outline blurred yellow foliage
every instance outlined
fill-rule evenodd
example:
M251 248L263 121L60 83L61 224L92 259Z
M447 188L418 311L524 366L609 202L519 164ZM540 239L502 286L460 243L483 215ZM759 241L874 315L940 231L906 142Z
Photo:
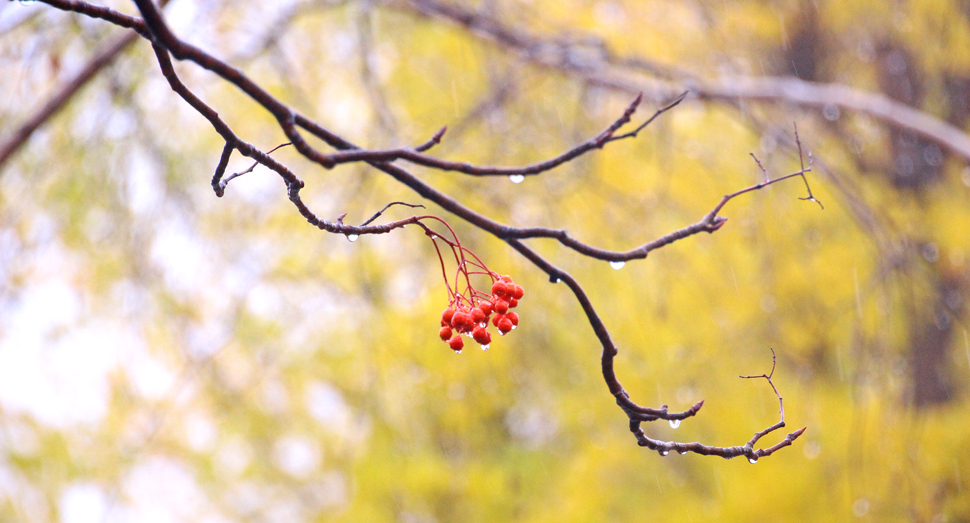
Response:
M581 282L619 347L617 375L639 404L681 410L704 398L704 409L674 430L664 421L643 424L650 437L731 447L778 420L778 400L764 381L736 378L770 371L772 347L779 355L774 380L785 400L787 429L758 443L767 448L793 429L809 427L794 445L756 463L640 449L601 379L598 342L574 296L500 241L430 205L492 269L512 276L528 290L515 334L456 356L437 338L438 318L447 298L433 248L417 226L352 241L311 228L288 202L283 182L263 167L232 181L223 199L214 198L209 182L223 144L205 121L170 91L143 40L105 70L0 170L0 521L627 521L970 521L970 424L968 417L970 266L970 170L965 159L865 114L837 108L758 101L690 98L639 134L521 183L407 167L419 177L475 210L507 225L561 228L593 246L624 251L698 221L728 193L762 181L753 151L773 178L799 170L791 123L818 162L807 181L826 209L806 200L802 180L793 179L735 199L721 213L730 219L720 231L684 239L616 270L545 239L527 243ZM374 148L420 144L446 123L450 130L431 154L480 164L519 165L552 157L599 132L620 115L634 94L590 79L607 58L641 57L662 71L631 68L628 75L690 89L693 79L793 76L895 96L904 83L912 105L966 133L970 102L970 14L959 0L907 2L743 1L712 2L506 0L450 3L542 42L571 41L576 55L554 63L497 41L494 35L417 11L422 2L172 3L167 17L178 35L239 67L275 95L350 140ZM4 138L118 30L105 23L37 4L0 6L0 139ZM320 217L358 223L391 201L428 203L382 173L358 164L322 170L287 147L273 154L305 180L304 200ZM183 80L243 137L266 151L286 140L273 119L228 84L188 63L177 65ZM635 124L665 101L660 87L647 95ZM236 155L227 172L246 170L250 161ZM918 143L915 172L904 147ZM384 217L402 219L410 210L395 206Z

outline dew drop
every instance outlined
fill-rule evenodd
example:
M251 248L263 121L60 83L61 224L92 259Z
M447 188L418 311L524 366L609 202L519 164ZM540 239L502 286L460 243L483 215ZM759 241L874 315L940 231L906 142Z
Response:
M348 241L353 242L355 242L359 237L359 235L353 234L349 234L351 235L347 235L347 237Z
M518 184L523 182L525 178L524 175L517 174L515 175L510 175L509 178L513 183Z
M669 420L670 427L673 429L677 429L680 425L681 424L681 420L677 419L679 420Z
M830 121L834 121L838 119L840 115L840 110L836 105L832 104L826 104L823 108L823 115L825 119Z
M561 279L559 278L555 278L554 282L552 282L557 284L561 282Z
M682 450L680 451L677 452L681 455L683 455L687 454L687 451L686 450Z
M734 456L722 456L724 459L728 460L733 459Z
M669 454L669 450L665 449L661 450L659 452L661 456L665 456Z
M512 328L512 330L515 330L517 327L517 325L513 325Z
M455 352L455 354L461 354L462 350L461 349L453 352Z
M748 460L750 464L754 464L757 463L758 459L756 458L749 457Z
M488 344L483 344L485 345L481 345L481 347L483 351L487 351L490 347L490 345Z
M610 265L613 269L618 270L625 266L626 261L612 261L608 263L610 264Z

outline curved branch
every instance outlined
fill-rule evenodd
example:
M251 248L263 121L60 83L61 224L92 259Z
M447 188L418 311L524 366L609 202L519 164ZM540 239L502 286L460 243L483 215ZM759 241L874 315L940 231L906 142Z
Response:
M556 283L563 282L568 286L580 304L603 348L601 359L602 374L617 403L630 419L630 428L640 445L658 451L663 457L673 450L681 454L691 452L703 455L715 455L730 458L743 455L748 457L751 463L793 443L807 428L803 428L789 434L779 443L767 449L754 450L754 445L764 436L785 426L783 405L779 422L755 434L748 442L741 446L725 447L710 446L697 443L665 442L648 438L640 427L641 423L660 419L676 422L694 416L705 403L701 400L685 412L669 413L666 404L659 409L643 407L632 401L615 374L614 361L618 351L605 326L582 287L571 275L548 262L537 253L517 240L510 240L506 242L550 276L550 281ZM765 376L769 382L781 402L781 398L769 376ZM772 374L774 370L774 356Z
M169 62L168 51L177 58L191 61L230 82L276 117L283 131L302 155L325 168L333 168L332 156L313 149L300 134L296 127L304 129L339 151L364 151L360 147L322 127L307 117L294 111L260 87L239 70L195 47L179 40L170 30L150 0L138 0L139 8L144 8L150 25L106 8L98 8L77 1L59 0L41 0L53 6L98 17L135 30L147 38L158 38L167 51L163 56L156 53L163 71L173 88L209 121L224 139L245 155L264 155L250 144L241 141L218 116L217 112L196 97L178 80ZM707 219L631 250L623 252L604 250L572 238L567 231L539 227L517 228L498 223L466 207L422 181L407 171L389 162L372 160L367 163L393 177L419 194L472 224L502 239L552 238L581 254L606 261L625 261L645 258L649 252L683 238L702 232L712 232L722 226L725 219L718 217ZM288 193L301 213L311 224L327 231L342 234L379 234L385 232L333 223L318 218L298 200L300 187L290 187ZM643 126L632 132L615 138L612 134L632 115L632 103L624 115L599 136L606 142L635 135ZM289 183L297 178L293 173L274 162L265 165L280 174ZM667 106L657 111L647 123L682 100L683 95ZM425 149L431 145L426 143L418 147ZM218 195L222 191L214 186ZM440 139L441 130L436 136Z
M595 149L602 149L607 143L625 138L636 137L639 132L663 113L678 105L689 94L685 92L671 102L660 108L647 120L632 131L618 136L614 134L628 123L642 100L642 92L638 95L619 118L600 134L578 145L558 156L548 160L524 166L516 167L477 166L464 162L449 161L423 154L421 148L403 148L379 151L359 150L350 150L329 155L334 164L354 162L389 162L402 159L415 164L443 171L453 171L475 176L499 176L514 175L525 176L536 175L553 169ZM435 144L439 142L444 129L436 135Z
M135 0L144 18L144 23L113 11L64 0L43 0L51 5L77 11L131 27L150 40L163 74L173 90L208 120L226 143L212 182L213 187L220 196L227 180L222 179L232 152L236 150L278 173L286 183L288 196L308 222L328 232L347 235L382 234L409 224L421 224L421 220L432 216L416 216L380 225L366 225L380 214L360 226L343 225L342 216L334 222L318 219L305 205L299 195L304 183L285 166L254 146L240 139L213 109L191 92L177 77L170 56L193 62L232 83L276 117L281 127L297 150L307 158L327 168L335 166L334 155L326 155L312 148L300 135L298 128L304 129L338 150L358 152L360 148L299 114L264 90L240 71L196 47L181 41L172 33L151 0ZM754 451L753 446L759 438L784 426L784 420L758 433L743 447L711 447L695 443L661 442L645 437L639 423L660 419L678 421L695 415L703 405L703 400L684 412L670 413L665 405L658 409L641 406L632 401L617 379L614 368L614 359L618 351L606 328L580 284L567 273L549 263L520 240L527 238L553 237L565 245L590 256L618 260L645 256L651 250L699 232L715 232L725 223L726 218L716 216L726 203L735 197L796 176L803 176L812 169L803 165L801 171L773 180L769 180L725 196L718 205L699 222L628 253L611 253L588 246L568 237L565 232L546 229L517 229L504 226L464 206L387 160L372 156L358 158L391 176L421 195L483 230L503 239L513 248L549 275L551 281L566 283L582 307L603 349L601 362L604 379L611 393L630 420L630 426L640 445L655 449L665 455L671 450L726 456L747 455L753 461L792 443L805 429L789 434L785 440L771 448ZM560 157L562 163L611 141L634 136L653 119L683 99L683 95L675 102L660 110L649 120L631 132L615 137L615 132L628 122L640 99L635 100L621 117L596 138L584 143ZM443 130L413 152L425 150L440 141Z

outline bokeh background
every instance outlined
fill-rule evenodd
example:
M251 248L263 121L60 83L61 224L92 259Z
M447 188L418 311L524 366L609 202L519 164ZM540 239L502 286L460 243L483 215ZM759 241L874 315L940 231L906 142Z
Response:
M931 139L830 99L808 103L721 94L751 80L825 83L917 108L966 139L970 109L970 4L959 0L747 0L703 1L584 0L173 2L165 11L177 34L239 67L275 95L356 143L373 148L418 144L446 123L450 129L435 155L487 164L516 165L548 158L601 131L643 89L642 117L689 87L689 98L640 134L522 183L409 168L430 184L504 224L563 228L597 247L626 250L696 222L727 193L761 181L753 152L773 177L797 170L792 124L816 162L808 181L825 210L808 200L797 178L733 200L722 213L731 219L719 233L687 238L617 270L542 239L528 243L581 281L620 347L617 374L638 403L681 410L704 398L704 409L675 430L664 422L644 425L651 437L737 446L778 419L778 401L765 382L737 378L769 371L774 347L789 429L809 428L793 446L757 463L693 455L664 457L637 447L599 372L600 348L574 297L500 241L453 218L460 238L493 268L525 286L520 329L482 350L453 354L436 336L446 296L431 243L415 227L354 242L310 228L288 201L281 180L262 167L233 181L220 200L208 184L223 145L209 126L168 88L146 43L138 40L84 87L0 168L0 520L21 522L574 521L970 521L970 460L968 303L970 290L970 171L967 160ZM0 12L0 138L5 140L122 29L38 3L3 2ZM358 223L391 201L426 202L378 171L354 164L325 172L286 148L273 153L307 182L303 198L319 216ZM285 140L271 117L224 82L192 65L179 64L183 81L218 111L241 137L267 150ZM105 4L134 15L130 1ZM249 166L236 154L230 173ZM410 215L398 206L387 219Z

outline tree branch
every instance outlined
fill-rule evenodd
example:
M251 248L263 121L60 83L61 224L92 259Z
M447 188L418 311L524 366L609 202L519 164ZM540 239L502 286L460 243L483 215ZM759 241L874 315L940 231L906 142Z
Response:
M758 433L746 445L735 447L711 447L696 443L659 442L644 435L639 423L661 419L676 422L695 415L703 405L703 400L684 412L670 413L666 405L656 409L641 406L632 401L615 375L614 359L618 351L607 330L582 287L572 276L551 264L521 241L528 238L553 238L587 256L614 261L645 257L649 251L700 232L713 232L721 228L727 219L717 215L728 201L738 196L796 176L801 176L808 186L805 173L811 170L811 163L797 172L725 195L719 204L699 222L626 253L603 251L572 239L563 231L542 228L520 229L505 226L471 210L390 162L400 158L441 170L449 170L450 163L421 153L440 141L445 129L417 148L396 150L396 155L383 151L365 151L295 111L268 93L242 72L196 47L179 40L171 31L151 0L135 0L144 21L81 2L61 0L42 0L51 5L107 20L132 29L150 40L162 73L172 89L205 118L226 142L212 182L216 195L221 195L231 177L223 179L231 153L235 150L278 173L286 184L288 197L308 222L324 231L351 236L386 233L409 224L417 224L430 234L430 230L420 220L438 217L415 216L379 225L370 225L389 205L359 226L343 224L343 214L334 222L319 219L306 207L299 194L305 183L284 165L238 137L216 112L183 84L174 70L170 57L190 61L232 83L273 115L292 144L303 156L326 168L348 161L362 161L389 175L424 197L475 226L500 238L546 273L553 282L565 282L581 305L603 349L601 361L604 380L619 406L626 413L639 444L667 454L671 450L728 456L746 455L754 461L792 443L805 429L792 433L782 442L768 449L753 450L753 445L763 436L784 426L784 420ZM638 96L618 119L599 135L553 159L517 169L514 174L534 174L550 169L615 140L633 137L656 117L678 104L686 95L682 95L629 133L616 136L616 132L629 122L642 98ZM336 149L339 153L325 154L311 147L301 136L299 129L305 130ZM467 174L508 174L507 168L469 166Z
M2 176L3 167L10 158L27 142L34 132L62 110L73 97L99 73L109 65L137 39L139 35L131 31L117 37L102 49L95 53L94 57L79 71L49 98L40 109L30 117L10 136L0 143L0 176ZM162 0L158 3L163 8L170 0Z

